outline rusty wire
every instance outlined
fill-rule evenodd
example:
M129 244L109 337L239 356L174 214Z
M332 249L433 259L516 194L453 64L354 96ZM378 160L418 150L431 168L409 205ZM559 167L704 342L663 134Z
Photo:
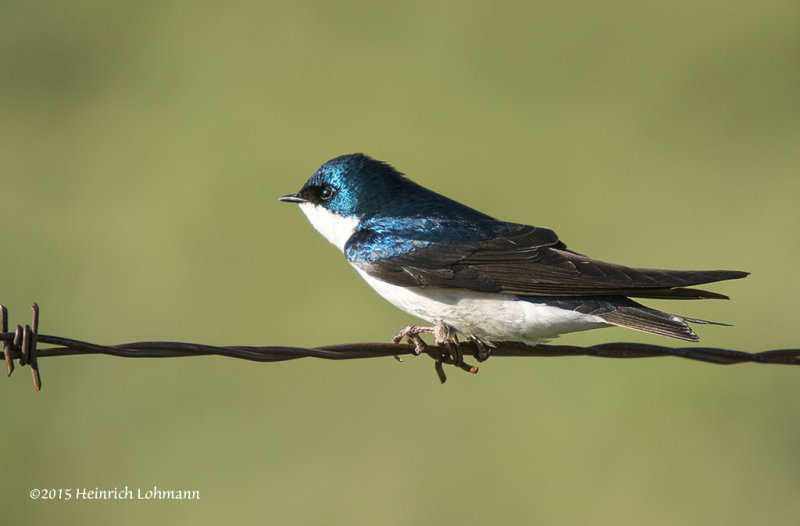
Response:
M38 334L39 308L34 302L31 324L17 325L12 333L8 329L8 310L0 304L0 339L9 377L14 370L14 359L21 366L30 366L35 390L40 391L42 383L37 358L91 354L100 354L132 358L160 358L216 355L262 362L274 362L309 357L337 360L386 357L415 354L415 345L395 343L360 343L329 345L311 348L279 346L216 346L179 342L139 342L105 346L57 336ZM634 358L672 356L718 364L732 364L748 362L793 365L800 365L800 349L784 349L753 353L709 347L684 347L676 348L636 343L608 343L585 347L565 345L543 345L531 346L517 342L499 342L491 351L491 356L506 357L533 357L588 356L615 358ZM464 354L479 357L479 349L474 342L461 342L457 344L427 345L424 352L434 359L435 370L442 384L446 381L443 365L448 364L474 374L479 369L463 361ZM42 349L37 348L40 343L56 346Z

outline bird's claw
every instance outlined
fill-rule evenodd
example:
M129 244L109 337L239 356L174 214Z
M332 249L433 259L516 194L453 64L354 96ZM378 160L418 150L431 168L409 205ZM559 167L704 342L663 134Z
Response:
M409 344L413 344L415 347L413 351L415 355L419 355L426 351L426 345L420 336L421 333L435 334L435 327L428 327L412 325L409 325L392 338L392 343L399 343L404 338L406 338Z
M481 339L474 337L467 337L466 342L474 343L476 347L476 351L474 356L478 362L482 362L488 359L491 353L491 348L486 345Z

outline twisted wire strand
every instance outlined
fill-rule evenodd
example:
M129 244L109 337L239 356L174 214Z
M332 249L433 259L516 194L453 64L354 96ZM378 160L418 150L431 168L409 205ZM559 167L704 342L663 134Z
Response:
M214 346L194 343L161 341L137 342L108 346L57 336L38 334L39 308L34 303L32 324L23 326L17 325L12 333L8 330L8 310L0 304L0 339L9 377L14 370L13 359L21 366L30 365L35 389L40 391L42 383L37 358L99 354L131 358L161 358L216 355L261 362L276 362L309 357L336 360L388 357L415 354L415 345L396 343L356 343L329 345L310 348L286 346ZM586 347L566 345L542 345L532 346L517 342L499 342L491 350L491 356L504 357L537 357L590 356L612 358L637 358L671 356L724 365L748 362L793 365L800 365L800 349L781 349L754 353L710 347L670 347L637 343L607 343ZM436 372L442 384L446 379L443 364L452 365L471 373L476 373L479 369L463 361L464 354L478 357L479 350L475 342L463 342L456 344L428 345L423 352L434 359ZM48 344L56 347L38 349L38 344Z

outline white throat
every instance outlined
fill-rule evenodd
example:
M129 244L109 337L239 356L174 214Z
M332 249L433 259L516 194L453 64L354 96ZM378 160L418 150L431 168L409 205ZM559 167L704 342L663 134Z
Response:
M352 236L359 221L356 216L350 216L346 217L330 211L321 206L306 202L298 204L300 208L307 217L316 230L322 234L326 239L342 251L347 240Z

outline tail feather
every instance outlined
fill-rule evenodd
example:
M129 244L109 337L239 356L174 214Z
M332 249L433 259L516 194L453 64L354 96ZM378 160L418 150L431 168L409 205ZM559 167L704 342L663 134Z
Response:
M619 306L614 310L598 315L609 324L641 331L670 337L686 341L698 341L699 339L687 322L706 323L715 323L688 318L684 318L646 307L637 304L636 306Z
M733 326L730 324L705 320L680 316L680 318L687 322L692 323L709 325L728 326Z
M633 297L655 299L731 299L726 295L701 289L681 287L675 288L653 289L642 291L636 291L627 295Z

